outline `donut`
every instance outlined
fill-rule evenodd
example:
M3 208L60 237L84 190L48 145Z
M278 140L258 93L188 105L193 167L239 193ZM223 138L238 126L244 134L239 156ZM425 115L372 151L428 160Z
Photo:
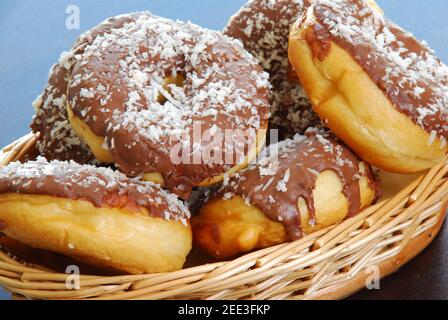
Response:
M315 0L304 16L295 23L290 36L289 54L291 62L312 102L315 112L319 114L327 126L364 160L382 169L397 173L410 173L423 171L442 161L447 151L448 125L448 68L435 55L425 42L420 42L410 33L404 30L380 14L372 2L359 0L337 0L333 1Z
M298 134L292 138L269 146L253 164L237 175L212 196L192 219L193 237L197 246L216 258L227 258L245 252L299 239L308 234L354 216L378 199L380 195L379 185L369 165L362 161L343 144L326 131L309 128L304 135Z
M285 136L290 137L297 133L303 133L308 127L320 125L320 121L317 115L312 111L311 104L288 60L288 38L291 26L302 14L310 1L294 0L251 0L238 11L230 20L223 33L241 41L246 49L258 59L265 71L269 73L272 86L270 127L279 129Z
M112 163L121 171L131 177L143 176L146 180L154 180L186 200L189 196L193 187L210 185L218 182L245 166L253 159L264 144L269 114L269 77L250 54L245 51L239 42L214 31L207 30L193 24L165 19L144 12L116 17L104 23L111 26L104 29L103 24L92 30L85 38L90 42L76 53L69 83L67 110L71 124L77 134L90 148L98 160L107 163ZM234 156L236 145L241 152ZM217 138L225 136L225 142Z
M59 63L50 68L48 83L42 94L37 97L33 104L35 112L31 125L31 129L38 137L36 145L39 154L50 160L61 160L59 161L73 160L81 164L92 164L96 163L95 158L88 148L75 133L69 122L66 108L67 100L66 96L68 79L69 75L68 70Z
M189 221L190 213L183 203L175 196L163 190L156 184L128 178L122 174L111 169L78 164L73 161L48 161L40 156L37 160L24 163L14 162L0 169L0 231L9 237L32 247L62 254L96 266L133 274L174 271L181 269L191 248L192 242L191 227Z

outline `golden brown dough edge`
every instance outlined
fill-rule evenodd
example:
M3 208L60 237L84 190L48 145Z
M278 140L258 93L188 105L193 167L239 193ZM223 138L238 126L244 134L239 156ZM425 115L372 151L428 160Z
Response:
M123 209L104 207L100 208L94 207L89 201L60 198L50 196L17 194L8 193L0 195L0 213L1 231L11 238L36 248L43 249L66 255L92 264L99 267L111 268L133 274L174 271L181 269L192 246L192 238L191 227L180 222L172 221L151 217L144 207L141 212L131 212Z
M241 196L236 196L228 200L217 198L210 201L201 208L198 215L192 218L192 226L195 245L216 258L227 258L242 253L283 243L289 241L283 224L269 219L259 208L247 204ZM298 204L301 215L301 223L304 233L308 234L326 227L340 222L346 218L348 213L348 202L342 192L342 184L340 178L332 171L327 170L319 174L313 194L314 198L314 206L316 210L316 224L312 226L308 222L308 209L304 200L300 197ZM367 177L363 175L360 181L361 209L368 207L375 200L376 192L371 187ZM364 163L359 164L363 167Z

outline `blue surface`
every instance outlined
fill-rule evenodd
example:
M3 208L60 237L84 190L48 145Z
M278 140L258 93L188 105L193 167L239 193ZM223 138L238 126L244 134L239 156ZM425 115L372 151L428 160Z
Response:
M228 18L247 0L227 0L223 1L211 0L80 0L21 0L0 0L0 147L29 132L28 126L33 113L31 103L44 87L50 66L56 62L61 52L68 49L81 32L89 29L108 17L132 11L149 10L158 15L183 20L190 20L207 28L220 29L226 24ZM445 62L448 62L448 34L446 30L446 20L448 16L448 1L444 0L423 1L419 0L376 0L385 11L387 16L405 28L413 32L418 38L427 40L433 48ZM67 16L65 12L68 5L77 5L80 10L80 30L69 30L64 26ZM8 297L0 290L0 299Z

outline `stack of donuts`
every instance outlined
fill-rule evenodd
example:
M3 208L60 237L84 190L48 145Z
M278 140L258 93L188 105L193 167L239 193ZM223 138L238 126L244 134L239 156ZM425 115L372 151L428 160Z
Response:
M448 151L448 69L428 46L389 20L373 0L251 0L232 17L223 32L211 31L193 24L157 17L147 12L127 14L108 19L81 36L50 70L48 85L33 104L37 112L30 126L37 137L38 159L12 163L0 170L0 232L30 246L55 252L98 266L135 274L181 270L193 245L217 259L230 258L253 250L300 239L305 235L355 216L381 197L380 183L374 167L396 173L413 173L427 170L441 161Z

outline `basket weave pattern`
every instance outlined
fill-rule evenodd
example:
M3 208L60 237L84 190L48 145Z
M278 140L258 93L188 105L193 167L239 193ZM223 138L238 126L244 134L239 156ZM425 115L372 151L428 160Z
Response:
M0 248L0 284L15 295L36 299L305 299L342 298L362 288L374 265L382 277L394 271L413 257L431 242L441 227L446 213L448 194L448 159L445 160L392 197L368 208L357 216L332 227L316 232L297 241L253 252L231 261L208 264L175 272L160 274L121 276L112 277L80 275L80 290L68 290L66 286L67 274L54 273L40 267L21 263L13 259L4 248ZM5 148L0 156L0 166L21 158L34 146L36 136L29 134Z

